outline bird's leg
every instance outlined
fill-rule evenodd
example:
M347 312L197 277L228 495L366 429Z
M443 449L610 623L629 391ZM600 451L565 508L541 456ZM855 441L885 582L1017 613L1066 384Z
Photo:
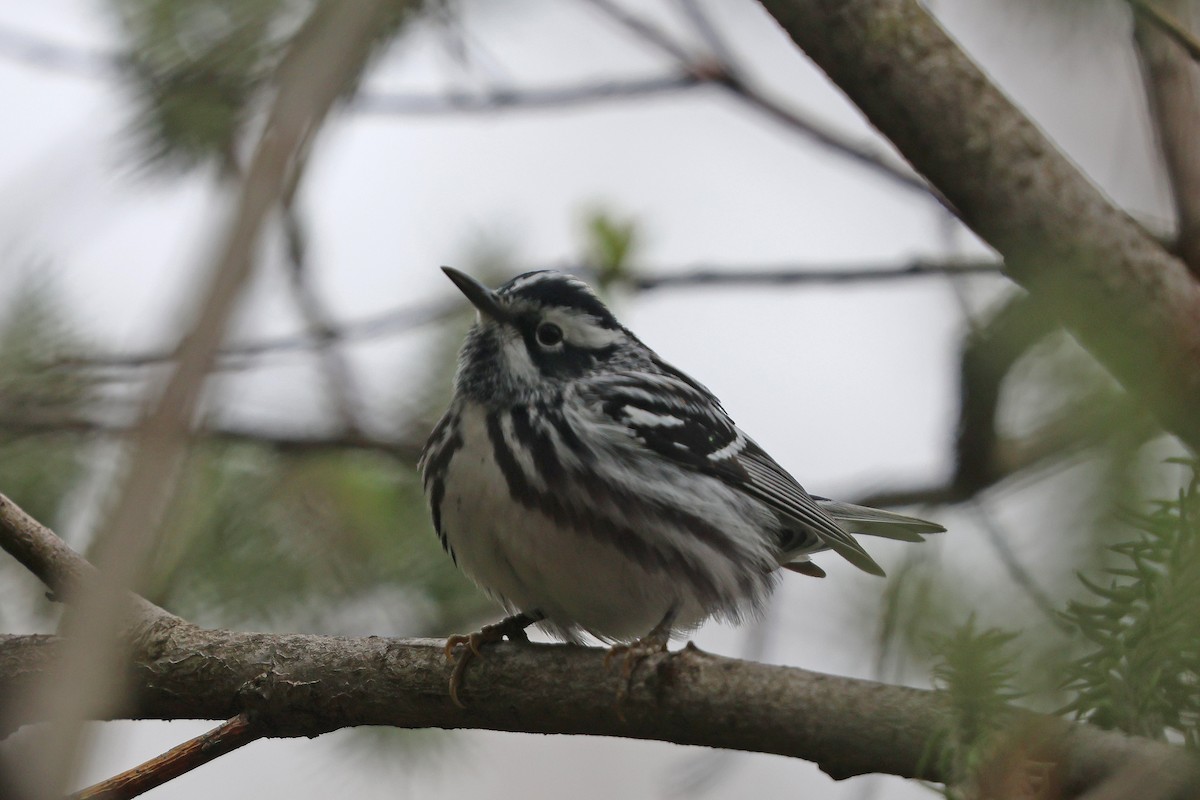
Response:
M617 658L622 658L621 681L617 694L617 706L619 710L632 685L633 674L639 664L648 657L660 653L667 652L672 628L678 610L676 605L672 605L658 624L646 635L628 644L619 644L611 647L605 658L605 667L609 667L612 661Z
M456 661L455 650L459 645L467 645L458 659L449 681L449 693L452 700L459 708L466 708L465 704L460 701L458 693L467 666L474 658L482 655L480 648L486 644L497 642L507 638L511 641L528 642L528 637L524 629L544 618L540 612L532 612L531 614L521 613L509 616L497 623L483 626L480 630L466 635L453 635L448 638L444 650L446 658L450 661Z

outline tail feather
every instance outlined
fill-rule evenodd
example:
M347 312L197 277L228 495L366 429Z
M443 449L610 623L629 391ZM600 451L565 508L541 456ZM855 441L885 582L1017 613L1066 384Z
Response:
M823 498L815 498L823 510L835 519L851 533L875 536L910 542L924 542L923 534L942 533L946 529L941 525L917 518L896 513Z

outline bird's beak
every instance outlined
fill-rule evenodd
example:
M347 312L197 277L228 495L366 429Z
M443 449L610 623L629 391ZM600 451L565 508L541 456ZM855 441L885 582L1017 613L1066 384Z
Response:
M495 292L461 271L443 265L441 269L460 290L482 315L501 322L506 321L511 316L498 300Z

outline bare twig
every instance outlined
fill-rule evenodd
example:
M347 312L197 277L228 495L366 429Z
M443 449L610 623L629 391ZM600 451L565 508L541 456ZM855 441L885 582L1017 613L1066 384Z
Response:
M1018 438L999 437L994 442L989 468L974 474L953 474L948 481L873 490L859 495L853 502L865 505L886 508L911 506L955 504L970 500L991 487L1040 467L1078 455L1081 451L1102 443L1115 423L1128 424L1130 417L1130 407L1118 403L1115 407L1078 409L1049 422L1032 434ZM1149 419L1141 419L1139 424L1146 426L1140 433L1148 438L1157 430Z
M508 77L495 56L479 39L471 34L463 20L463 10L460 4L446 0L428 3L423 7L433 21L443 47L459 70L463 78L481 84L479 73L485 69L490 74L485 77L492 79Z
M252 724L249 715L241 713L219 726L125 772L70 795L70 800L128 800L144 793L262 737L262 732Z
M343 431L326 435L309 431L299 432L223 424L216 425L209 423L192 431L194 440L253 445L293 454L337 450L360 450L377 452L389 456L406 465L414 465L422 447L422 442L399 439L384 439L363 434ZM130 436L136 428L131 425L80 416L19 414L0 414L0 430L19 436L40 436L70 434L116 437Z
M710 81L692 74L669 74L664 76L534 88L509 88L495 87L479 92L447 92L439 94L415 94L371 92L365 91L355 95L350 108L359 114L378 115L429 116L455 114L475 114L522 110L557 109L607 102L617 102L679 92L707 85Z
M944 260L916 259L908 263L899 265L859 266L820 266L732 269L716 267L694 267L683 271L631 277L628 282L637 289L644 291L663 288L766 285L775 286L818 284L822 285L885 282L924 277L950 276L1003 275L1003 263L994 259L962 259Z
M347 323L328 326L327 334L343 342L358 341L401 333L444 320L465 309L460 298L448 298L444 300L401 307ZM315 345L312 338L306 331L278 336L268 337L249 342L232 344L222 348L217 355L226 360L246 359L270 353L281 353L309 350ZM61 360L54 366L98 368L141 368L169 362L174 354L164 349L143 353L111 356L99 355ZM219 362L214 369L228 368L233 365Z
M640 291L694 287L752 287L758 285L827 285L884 282L942 276L999 276L1003 274L1003 263L993 259L932 260L917 259L901 265L780 265L765 267L696 266L674 271L657 271L651 274L635 274L624 280L624 285ZM407 306L345 323L326 322L324 334L344 343L398 334L442 321L467 308L459 296ZM306 350L315 346L312 337L303 332L226 345L218 354L225 359L249 358L266 354ZM161 350L137 354L115 355L97 355L62 360L58 366L121 369L151 366L169 361L173 357L169 351ZM217 370L237 365L217 363Z
M338 335L319 295L312 287L305 230L295 203L295 181L292 189L286 192L281 201L283 221L290 267L288 272L296 306L307 324L323 374L325 387L344 432L351 436L361 435L363 398L349 361L339 349Z
M1156 5L1153 12L1146 11L1150 4L1138 3L1133 7L1140 12L1135 14L1134 36L1158 144L1162 155L1176 211L1178 252L1194 274L1200 277L1200 148L1196 147L1195 137L1200 128L1200 81L1197 76L1197 65L1179 45L1150 14L1162 13ZM1161 0L1176 15L1188 13L1190 3L1179 0Z
M1029 599L1050 623L1061 630L1070 631L1072 627L1064 621L1058 612L1057 606L1025 566L1014 550L1006 533L984 507L977 496L971 503L977 521L981 527L989 544L1000 560L1013 583L1026 594Z
M411 93L361 90L350 100L348 111L366 115L432 116L440 115L490 113L513 110L553 109L632 99L684 91L706 85L711 81L703 77L688 73L542 87L508 88L493 86L486 90L469 92ZM0 56L41 69L48 69L88 78L120 75L121 59L116 54L103 51L87 51L0 26Z
M720 62L698 60L660 29L610 0L584 0L637 36L677 61L681 68L692 74L714 82L744 103L807 138L871 169L903 188L933 197L948 208L952 208L939 192L905 165L873 145L856 141L831 125L774 99L763 89L755 85L744 76L735 74L730 66Z
M989 319L973 328L965 338L960 360L959 381L959 414L955 443L955 480L966 497L974 494L979 488L995 482L997 429L996 424L1002 383L1016 362L1038 343L1059 328L1050 311L1023 292L1007 299Z
M720 32L699 0L676 0L676 4L692 26L705 42L715 60L722 64L730 74L740 75L742 71L739 60L731 47Z

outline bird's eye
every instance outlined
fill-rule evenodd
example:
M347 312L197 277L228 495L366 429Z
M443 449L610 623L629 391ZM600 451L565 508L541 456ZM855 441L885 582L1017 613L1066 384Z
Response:
M540 344L547 347L551 347L560 343L563 339L563 334L562 330L558 325L548 322L544 322L537 327L536 334L536 338Z

